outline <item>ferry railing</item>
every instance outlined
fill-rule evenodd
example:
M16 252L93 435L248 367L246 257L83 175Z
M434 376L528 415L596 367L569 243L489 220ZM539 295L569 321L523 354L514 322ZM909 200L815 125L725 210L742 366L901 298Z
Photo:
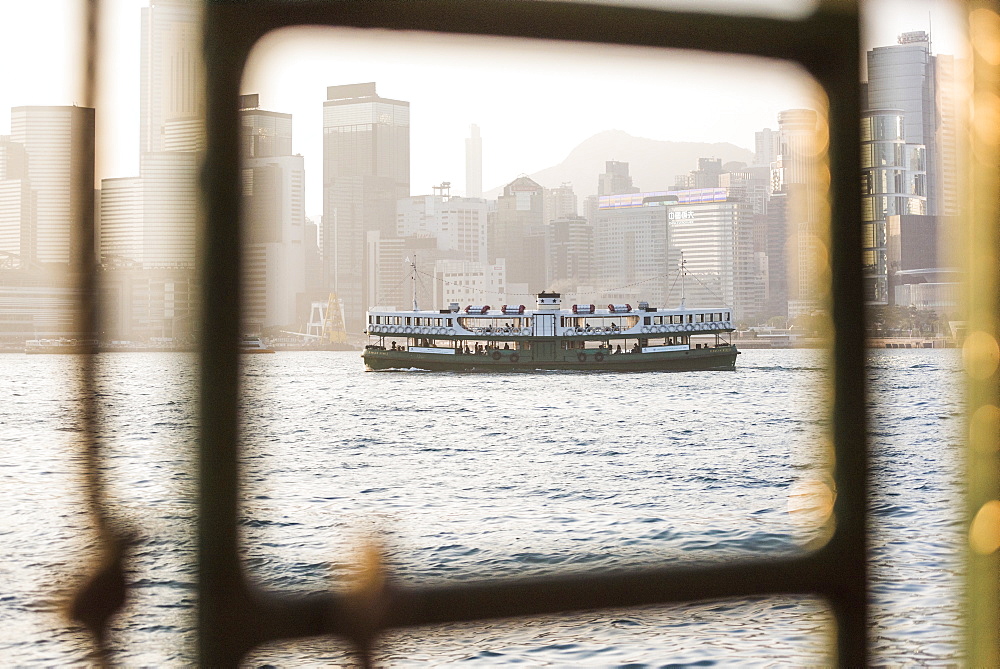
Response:
M253 0L249 2L215 0L205 3L208 150L202 177L205 213L200 260L203 268L198 549L198 661L207 666L235 666L251 649L268 641L334 634L353 642L365 664L380 633L397 628L581 610L779 594L819 595L829 603L836 620L836 661L844 667L868 664L867 514L869 457L866 434L864 345L859 178L859 19L857 2L829 0L802 18L773 18L662 11L632 7L521 0ZM780 59L798 63L815 78L829 98L830 287L834 328L831 413L835 480L834 529L827 543L811 553L694 567L665 566L594 574L494 580L453 585L401 587L373 553L356 585L345 594L267 592L252 584L241 567L237 526L239 489L238 372L241 246L231 241L240 238L238 95L243 66L256 41L273 29L305 25L343 26L696 50ZM998 296L996 264L1000 143L1000 22L993 2L971 2L969 15L983 23L973 34L975 78L970 231L970 336L965 355L971 375L971 458L969 512L981 525L978 535L973 521L967 662L974 665L998 665L996 621L1000 605L996 585L1000 539L1000 467L995 454L1000 425L997 329ZM100 639L124 592L121 562L128 533L100 521L107 560L92 580L78 592L74 612ZM92 505L99 518L102 498L96 471L97 441L90 436ZM93 313L92 290L81 313ZM90 0L92 30L98 0ZM92 399L87 415L97 419Z

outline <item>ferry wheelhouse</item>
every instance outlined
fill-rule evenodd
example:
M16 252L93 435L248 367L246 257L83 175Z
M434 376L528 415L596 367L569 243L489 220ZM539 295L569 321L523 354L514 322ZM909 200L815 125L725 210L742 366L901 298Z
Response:
M536 309L528 310L522 305L493 309L485 304L461 308L453 303L449 309L437 311L402 311L375 309L368 311L366 332L370 340L362 355L368 370L417 369L436 371L517 371L540 370L685 371L734 369L738 351L729 339L733 329L730 309L721 307L660 309L641 302L635 307L628 304L610 304L605 308L578 304L563 310L559 292L538 293Z

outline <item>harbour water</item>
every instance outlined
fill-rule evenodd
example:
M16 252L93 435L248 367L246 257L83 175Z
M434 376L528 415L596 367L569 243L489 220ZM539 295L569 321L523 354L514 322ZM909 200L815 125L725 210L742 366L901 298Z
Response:
M400 582L420 583L626 567L641 564L755 558L806 550L824 531L812 493L824 490L824 353L810 350L744 351L734 372L601 374L595 373L480 374L403 372L365 373L356 352L314 352L245 357L243 528L247 572L267 589L308 590L336 588L365 537L380 537ZM874 460L873 565L875 660L891 664L954 663L960 659L961 523L961 393L958 354L953 350L893 350L871 352ZM99 397L104 407L105 470L115 515L141 532L129 575L135 587L111 635L117 661L131 665L187 664L193 661L193 526L195 357L189 354L102 354ZM87 657L87 636L61 618L59 603L86 559L90 534L77 475L76 409L68 393L79 360L73 356L6 355L0 389L0 485L6 501L0 531L6 555L0 568L0 657L13 664L77 664ZM667 666L828 664L832 617L818 598L773 597L414 630L392 634L379 648L379 662L390 665ZM333 665L347 661L346 649L334 639L260 648L246 663Z

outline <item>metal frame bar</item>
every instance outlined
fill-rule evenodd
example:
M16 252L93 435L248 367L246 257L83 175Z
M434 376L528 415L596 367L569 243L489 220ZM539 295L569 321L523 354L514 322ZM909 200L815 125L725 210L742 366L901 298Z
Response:
M532 0L253 0L249 2L208 1L205 18L208 151L202 179L207 219L201 244L203 275L198 585L199 663L212 666L235 666L251 648L266 641L329 634L345 636L364 652L381 631L392 628L597 608L660 604L714 598L786 593L817 594L829 601L837 620L837 661L844 666L867 664L866 492L868 483L865 402L859 167L859 21L856 1L823 2L813 14L799 19L739 17ZM492 581L435 587L401 588L392 584L376 564L356 590L347 595L266 593L254 587L243 573L238 554L239 435L238 430L238 343L240 316L240 230L238 96L243 66L256 40L278 27L316 25L545 39L568 42L690 49L789 60L803 65L829 96L831 249L829 254L834 328L832 417L836 483L835 528L827 545L800 557L755 560L704 567L658 568L590 575Z

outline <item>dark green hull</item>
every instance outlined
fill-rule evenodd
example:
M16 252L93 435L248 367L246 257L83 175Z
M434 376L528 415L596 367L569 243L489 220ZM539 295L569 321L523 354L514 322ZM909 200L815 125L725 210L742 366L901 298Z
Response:
M565 351L565 355L553 359L533 360L530 351L500 350L487 355L442 354L376 349L366 349L362 355L367 368L372 371L396 369L418 369L430 371L469 371L502 372L546 370L610 371L701 371L734 370L738 352L734 346L721 346L713 348L695 349L649 353L631 353L614 355L589 349L584 352ZM500 359L493 359L498 353Z

